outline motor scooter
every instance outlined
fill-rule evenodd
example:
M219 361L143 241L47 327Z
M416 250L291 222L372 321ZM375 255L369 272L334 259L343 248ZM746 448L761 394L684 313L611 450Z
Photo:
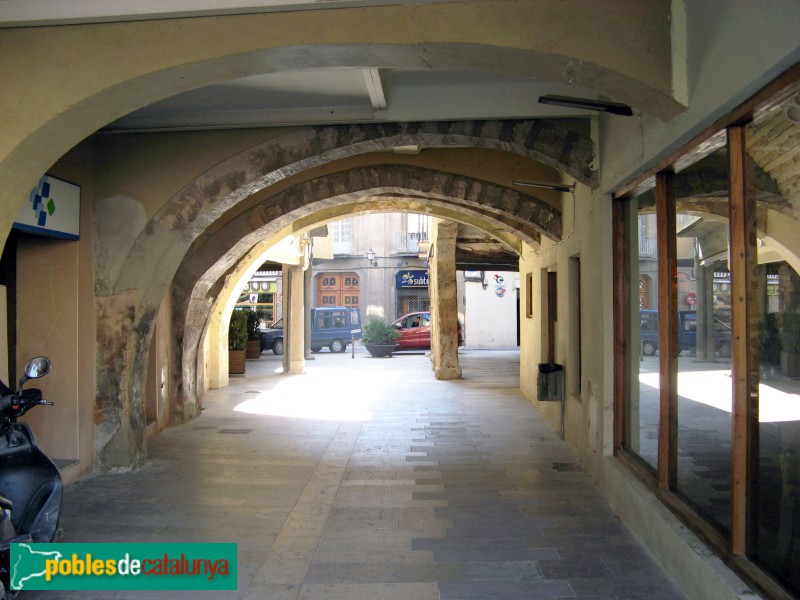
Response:
M63 484L58 467L37 447L31 427L24 423L18 423L17 419L37 405L54 405L43 399L41 391L35 388L23 389L26 381L44 376L50 371L51 363L48 358L40 356L32 359L27 363L17 391L13 391L0 380L0 598L6 598L10 591L10 544L24 542L45 543L53 541L57 533L62 500Z

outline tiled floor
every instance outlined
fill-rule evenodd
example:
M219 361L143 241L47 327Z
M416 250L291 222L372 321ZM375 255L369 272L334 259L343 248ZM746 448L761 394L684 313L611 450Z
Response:
M460 357L465 376L461 381L436 382L428 358L420 354L373 360L365 354L318 354L302 376L279 376L280 360L269 353L247 365L249 375L205 396L203 416L190 423L168 429L150 442L150 463L136 473L95 476L66 488L62 541L113 542L232 541L238 543L239 589L235 592L116 592L30 593L33 598L233 598L283 600L482 600L578 598L584 600L676 600L685 598L614 515L571 453L519 393L517 351L464 351Z

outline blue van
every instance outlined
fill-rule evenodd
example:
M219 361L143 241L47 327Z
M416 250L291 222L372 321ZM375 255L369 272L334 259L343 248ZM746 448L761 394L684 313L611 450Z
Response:
M659 342L658 319L658 311L654 309L641 309L640 314L640 324L641 352L646 356L654 356L658 349ZM680 351L687 351L694 352L696 344L696 313L692 311L679 311L678 318L678 334L677 338Z
M658 323L658 311L654 309L641 309L640 314L640 324L641 352L646 356L654 356L658 349L659 340ZM695 354L697 341L697 315L695 311L680 310L678 314L678 332L677 336L680 352L687 351ZM721 358L731 358L731 326L719 317L714 316L714 348Z
M334 353L346 351L348 345L353 344L353 338L359 339L361 330L360 318L357 308L348 307L311 308L311 341L310 345L312 352L320 352L324 346ZM283 354L284 348L284 336L282 318L270 327L260 332L262 352L266 350L272 350L274 354L279 355Z

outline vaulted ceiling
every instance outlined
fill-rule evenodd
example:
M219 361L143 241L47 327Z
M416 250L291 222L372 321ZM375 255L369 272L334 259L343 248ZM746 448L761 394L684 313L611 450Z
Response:
M602 92L609 89L627 90L585 62L570 59L550 77L532 77L509 57L508 68L480 69L482 59L496 65L503 60L497 56L480 56L490 51L472 44L461 47L461 56L448 54L454 50L418 44L413 59L389 44L379 50L384 56L370 59L380 65L363 64L363 47L342 45L327 62L317 54L310 63L303 51L286 57L280 68L264 68L264 72L199 86L159 100L107 123L101 130L109 134L310 125L432 122L446 120L560 119L587 140L589 136L589 119L597 112L579 108L540 103L541 95L558 95L608 101ZM410 3L393 0L219 0L199 5L189 0L125 1L110 3L99 0L37 0L1 0L0 5L0 28L22 28L46 25L62 25L234 15L382 7ZM458 244L460 265L515 266L518 258L498 241L472 227L461 225ZM555 6L548 16L563 30L567 8ZM445 0L417 0L414 5L445 5L474 3ZM649 104L654 113L675 111L675 107L657 108L657 103ZM646 29L621 44L638 44ZM394 152L419 153L420 147L411 145ZM430 69L430 54L435 54L441 64ZM658 2L666 16L670 2Z

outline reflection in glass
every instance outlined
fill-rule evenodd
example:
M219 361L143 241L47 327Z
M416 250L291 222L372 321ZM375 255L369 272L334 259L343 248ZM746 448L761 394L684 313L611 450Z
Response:
M632 304L636 307L632 329L633 340L638 338L638 351L634 351L633 359L638 363L638 377L632 383L632 391L626 416L627 420L625 445L627 449L641 458L655 470L657 466L658 449L659 394L658 323L658 267L656 219L653 190L637 198L637 234L633 239L638 241L638 252L633 252L631 268L635 298Z
M676 176L675 184L678 207L676 222L678 274L677 291L678 297L677 336L680 353L678 359L678 454L677 491L702 514L723 531L730 531L731 521L732 392L731 363L730 274L728 268L729 237L727 156L723 148L697 162Z
M800 82L757 108L745 134L747 157L744 169L731 177L747 194L745 206L755 205L755 213L737 213L753 230L733 232L755 247L756 257L746 257L746 282L731 281L729 180L726 131L720 131L674 162L675 175L668 179L675 201L677 270L669 272L658 262L654 190L646 190L634 199L629 221L631 292L630 328L632 345L640 346L628 382L631 392L625 399L624 447L655 471L658 465L659 389L659 320L663 326L668 307L659 304L658 274L676 277L677 377L677 432L664 429L666 445L677 439L677 448L671 446L658 476L705 520L731 541L736 552L744 545L749 558L795 596L800 597L800 234ZM758 407L758 413L741 413L753 431L737 430L737 470L747 477L741 498L745 503L732 523L733 363L739 369L750 369L739 381L750 386L748 398L736 398L741 406ZM732 331L732 286L742 284L747 302L737 298L737 306L748 305L739 330ZM737 356L732 358L733 340L737 340ZM662 249L672 250L662 238Z
M783 208L800 201L800 173L795 162L800 150L800 105L793 94L787 101L771 104L767 110L759 114L747 129L747 149L756 171L757 202L760 214L755 234L758 240L757 297L759 372L759 442L756 511L756 529L754 557L795 592L800 591L800 274L800 240L797 217Z

